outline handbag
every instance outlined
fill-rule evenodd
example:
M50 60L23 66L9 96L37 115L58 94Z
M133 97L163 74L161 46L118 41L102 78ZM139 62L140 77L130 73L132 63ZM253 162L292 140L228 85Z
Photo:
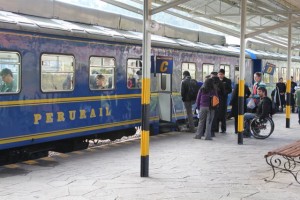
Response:
M255 102L253 98L251 98L247 104L247 108L252 109L254 109L256 106Z
M219 104L219 100L218 96L214 95L210 96L210 107L209 105L210 109L214 109L218 108Z

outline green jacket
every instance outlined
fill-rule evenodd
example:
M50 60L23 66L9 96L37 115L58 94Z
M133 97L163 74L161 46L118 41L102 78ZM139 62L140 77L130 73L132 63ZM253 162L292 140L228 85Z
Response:
M10 83L3 83L0 87L0 92L16 92L17 90L17 84L15 80L14 80Z

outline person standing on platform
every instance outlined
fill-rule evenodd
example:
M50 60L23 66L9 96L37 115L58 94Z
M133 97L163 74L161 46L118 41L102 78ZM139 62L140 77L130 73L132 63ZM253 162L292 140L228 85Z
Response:
M231 114L234 118L235 128L235 133L238 133L238 98L239 88L239 84L237 83L232 93L230 104L232 106L231 110ZM251 94L249 87L245 84L244 87L244 112L246 112L247 106L246 102L247 98L249 98Z
M279 109L280 112L283 112L283 108L285 107L285 98L286 86L284 82L283 84L283 78L281 78L283 77L279 78L279 82L277 84L276 82L276 87L278 87L280 97L281 107Z
M213 81L215 90L217 91L217 95L218 95L220 103L219 104L219 105L222 104L221 100L222 102L221 96L222 98L225 94L225 91L224 86L222 82L219 78L218 76L218 72L211 72L211 78ZM215 132L219 132L218 119L219 112L219 108L216 108L215 110L214 119L213 117L212 127L211 132L212 130L211 136L213 137L215 136Z
M252 94L251 98L252 97L254 101L256 106L252 109L251 110L252 113L255 113L256 111L257 106L260 100L260 97L259 97L257 89L260 87L265 87L265 83L262 82L262 73L260 72L255 72L254 74L254 78L255 84L254 82L252 90Z
M204 128L205 130L205 140L212 140L211 135L211 129L214 116L214 110L210 108L210 104L211 96L213 95L217 95L217 93L214 86L213 79L209 78L205 80L204 84L200 89L197 96L196 108L199 109L199 121L198 125L197 132L194 138L197 139L201 139L202 136L204 136Z
M223 96L219 96L220 103L219 106L219 112L217 121L217 125L219 128L219 122L221 122L221 132L219 133L226 133L226 119L227 109L227 105L228 93L229 95L232 91L232 87L231 80L226 77L225 76L225 71L224 69L220 69L218 73L218 76L224 87L224 92Z
M297 85L293 80L293 76L291 76L291 101L292 113L296 112L295 111L295 89L297 86Z
M188 120L189 128L189 132L195 133L195 127L193 118L192 105L196 102L192 100L191 101L189 94L189 86L191 79L191 77L189 71L184 71L183 74L183 79L181 83L181 94L182 100L184 104L186 111Z

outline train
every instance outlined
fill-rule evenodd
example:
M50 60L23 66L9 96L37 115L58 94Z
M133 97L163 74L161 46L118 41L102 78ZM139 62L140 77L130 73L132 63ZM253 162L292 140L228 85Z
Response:
M6 80L8 75L16 86L12 90L0 90L0 165L48 156L49 151L68 152L87 148L91 139L115 139L127 135L134 135L136 127L141 125L141 72L143 68L141 61L142 51L142 32L120 30L86 23L56 19L10 11L0 11L0 68L2 80L0 88L8 84ZM225 75L235 83L238 77L239 69L239 48L230 46L207 44L206 43L166 37L152 34L151 92L150 115L150 134L157 134L164 131L165 127L177 127L185 122L185 113L180 94L180 87L183 71L188 70L192 77L200 81L212 71L217 71L221 68L225 69ZM250 87L253 83L253 73L264 70L264 66L269 62L276 66L274 75L264 74L264 81L270 89L274 87L274 83L286 73L287 56L283 54L247 49L246 54L246 82ZM295 81L300 81L300 56L294 55L292 63L293 72Z

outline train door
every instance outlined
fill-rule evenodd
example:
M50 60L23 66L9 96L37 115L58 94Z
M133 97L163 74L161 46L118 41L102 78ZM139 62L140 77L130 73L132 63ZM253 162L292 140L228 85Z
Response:
M171 80L172 75L170 74L169 74L162 73L157 75L158 85L158 94L159 110L159 114L160 120L171 122L172 120L172 111L171 90Z
M172 91L172 81L173 61L173 57L157 56L156 59L156 69L157 85L158 97L159 115L159 119L163 121L171 122L172 120L172 101L171 97Z

